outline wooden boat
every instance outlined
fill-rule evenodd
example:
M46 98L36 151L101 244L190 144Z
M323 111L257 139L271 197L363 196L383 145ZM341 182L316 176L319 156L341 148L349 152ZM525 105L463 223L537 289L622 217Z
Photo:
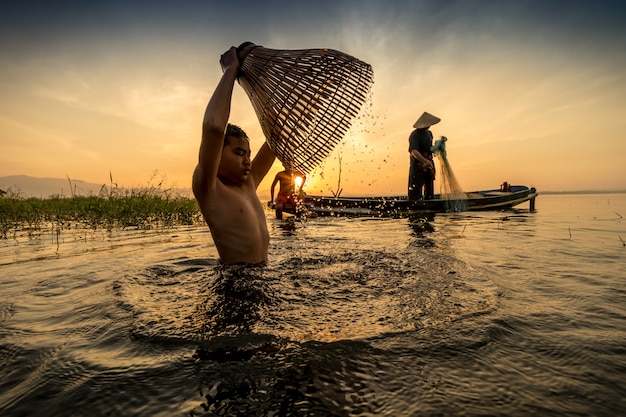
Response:
M305 194L300 201L308 213L308 215L327 216L365 216L388 217L407 217L424 213L437 213L484 210L498 210L510 208L529 201L530 210L534 212L534 203L538 193L535 188L529 188L521 185L513 186L505 183L498 189L471 192L465 193L467 198L454 200L435 195L435 199L411 201L405 196L352 197L311 196ZM288 204L283 208L286 213L297 214L293 205ZM298 215L306 211L299 207Z

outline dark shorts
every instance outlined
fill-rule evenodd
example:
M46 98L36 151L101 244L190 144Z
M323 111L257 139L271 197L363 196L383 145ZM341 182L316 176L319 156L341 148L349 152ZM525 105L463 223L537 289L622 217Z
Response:
M415 159L411 159L408 182L408 198L411 200L432 199L434 195L434 177L435 173L434 169L430 170L425 170Z
M282 205L286 204L290 204L294 205L295 203L294 194L278 194L275 201L276 204L280 204Z

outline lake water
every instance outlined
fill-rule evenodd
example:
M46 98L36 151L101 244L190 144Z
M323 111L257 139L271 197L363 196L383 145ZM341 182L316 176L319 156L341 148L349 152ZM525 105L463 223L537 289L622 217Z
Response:
M536 212L529 213L527 203L511 211L445 214L423 219L320 218L303 222L277 221L267 212L272 240L268 265L243 277L220 272L210 234L203 226L153 231L53 231L32 239L20 235L0 241L0 416L493 416L618 416L626 411L626 231L626 194L539 195Z

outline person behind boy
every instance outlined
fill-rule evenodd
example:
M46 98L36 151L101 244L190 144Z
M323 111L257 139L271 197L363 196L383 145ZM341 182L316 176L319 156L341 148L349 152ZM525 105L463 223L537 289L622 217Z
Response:
M221 262L225 264L257 264L265 262L268 254L269 236L264 210L256 192L258 186L273 164L276 157L266 142L262 145L255 158L251 161L250 143L246 134L241 128L228 123L233 90L240 66L235 46L231 48L220 57L223 74L206 108L203 121L198 163L193 174L192 185L193 192L205 220L208 225L217 249Z
M425 111L413 126L415 130L410 134L409 141L410 166L408 182L408 200L434 199L434 190L435 170L431 148L433 144L433 136L429 128L433 125L440 122L441 119Z
M275 213L277 219L282 219L282 215L285 204L290 204L294 207L294 212L298 212L298 199L302 191L305 179L305 177L301 174L292 170L286 169L278 173L277 173L271 187L271 196L270 203L274 201L275 186L279 183L279 190L275 202ZM298 185L295 180L298 176L302 180ZM296 192L296 185L298 186L298 190Z

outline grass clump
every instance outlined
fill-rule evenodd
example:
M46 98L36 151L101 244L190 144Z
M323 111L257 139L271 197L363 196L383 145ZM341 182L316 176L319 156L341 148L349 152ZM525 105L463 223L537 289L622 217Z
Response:
M72 193L72 197L52 196L45 198L29 198L11 192L0 195L0 239L5 239L19 231L26 232L31 236L44 229L52 228L56 230L75 228L105 229L107 230L132 228L137 229L150 229L199 224L203 221L197 203L194 199L179 195L175 195L169 190L162 189L162 184L136 189L119 189L113 182L110 187L102 186L99 195L81 196Z

